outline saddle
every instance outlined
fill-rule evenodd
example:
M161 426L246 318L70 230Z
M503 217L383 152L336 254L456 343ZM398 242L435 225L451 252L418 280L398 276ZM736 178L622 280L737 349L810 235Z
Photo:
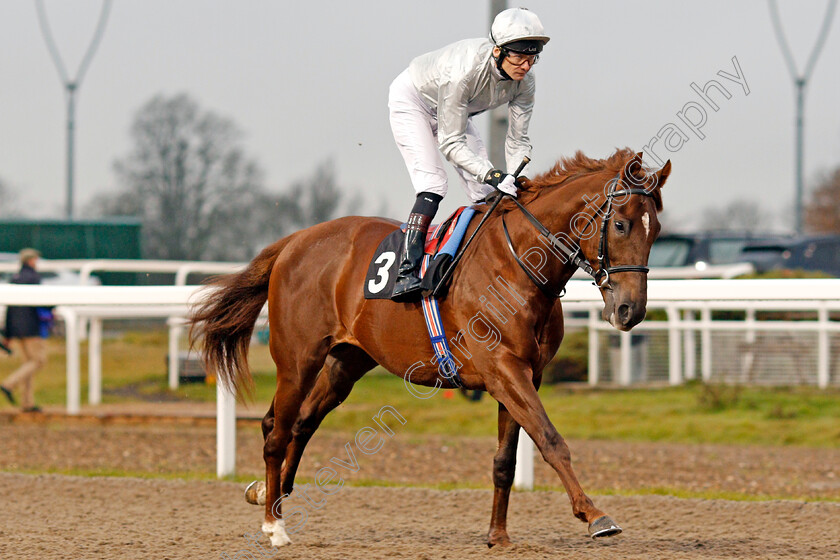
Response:
M476 212L474 208L465 206L459 208L442 223L431 225L426 237L425 254L421 264L420 275L424 293L431 292L446 272L461 244L472 218ZM397 259L400 254L404 240L406 224L402 224L400 228L391 233L380 242L369 264L364 285L364 294L366 299L390 299L396 280L398 265ZM438 297L446 291L438 291Z
M471 207L460 207L446 220L440 224L431 226L427 233L424 256L421 262L420 273L423 291L422 309L439 373L443 380L451 387L463 387L463 383L457 370L457 363L450 351L436 298L445 296L446 284L435 290L443 277L447 282L453 275L447 273L463 240L470 222L477 211ZM397 256L401 254L405 233L405 223L401 228L386 236L380 243L369 265L364 285L365 299L390 299L395 284L398 269Z

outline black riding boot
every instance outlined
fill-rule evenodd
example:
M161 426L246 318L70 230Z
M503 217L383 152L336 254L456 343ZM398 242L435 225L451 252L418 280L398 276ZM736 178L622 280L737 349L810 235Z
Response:
M420 299L421 289L421 281L419 277L419 271L424 252L426 234L442 197L436 194L423 192L418 195L407 224L405 238L398 271L398 275L391 299L400 302L415 301Z
M419 271L424 252L426 234L431 218L420 214L411 214L405 237L396 283L391 299L395 301L405 302L419 299L421 291L421 281L419 277ZM416 218L425 218L425 220L413 228L411 222Z

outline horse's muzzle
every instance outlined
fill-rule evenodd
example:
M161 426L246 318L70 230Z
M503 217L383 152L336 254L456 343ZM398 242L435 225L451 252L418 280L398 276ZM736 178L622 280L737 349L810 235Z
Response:
M615 328L621 331L629 331L644 319L646 312L646 304L627 301L617 303L611 297L607 297L606 304L602 313L602 318L609 323Z

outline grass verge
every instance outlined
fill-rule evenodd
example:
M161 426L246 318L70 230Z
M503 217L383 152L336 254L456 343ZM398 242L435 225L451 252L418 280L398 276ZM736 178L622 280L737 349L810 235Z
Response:
M840 449L840 390L809 387L768 388L745 387L729 392L690 382L684 386L649 389L570 388L566 386L545 386L539 391L546 411L559 432L568 438L640 441L663 441L693 444L714 443L745 445L792 445ZM406 389L403 380L378 369L360 380L347 400L324 420L323 427L328 430L353 431L372 422L371 418L385 405L393 406L407 422L400 428L404 433L479 436L496 436L497 404L487 395L479 402L468 401L453 391L440 390L430 399L418 399ZM215 386L202 384L184 384L174 392L166 387L166 333L162 331L128 333L105 340L103 355L103 402L110 403L141 400L152 402L160 401L211 402L215 400ZM36 378L37 398L40 404L63 405L66 395L63 341L54 338L49 341L50 358L48 365ZM255 399L261 409L268 406L275 389L273 366L266 346L255 344L249 354L255 381ZM5 358L0 361L0 378L11 371L18 360ZM0 408L10 406L3 401Z

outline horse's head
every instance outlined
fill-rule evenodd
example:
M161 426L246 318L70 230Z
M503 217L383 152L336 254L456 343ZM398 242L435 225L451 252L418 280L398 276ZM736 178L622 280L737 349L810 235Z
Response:
M541 214L555 235L555 247L564 254L562 269L557 269L553 281L564 285L577 265L594 276L605 303L602 317L619 330L629 330L645 317L647 296L647 262L651 246L661 230L657 215L662 208L661 189L670 174L670 160L660 170L653 172L642 165L642 154L634 154L632 150L624 149L603 160L590 159L578 151L572 158L564 158L550 171L531 180L523 178L522 202Z
M661 189L670 174L671 168L670 160L658 171L653 172L643 167L641 152L629 160L622 168L606 185L602 194L604 201L594 221L599 225L597 231L582 244L590 262L596 270L596 282L601 290L605 305L601 317L619 330L627 331L644 319L646 313L647 291L647 263L651 247L660 232L660 225L657 215L662 208Z

